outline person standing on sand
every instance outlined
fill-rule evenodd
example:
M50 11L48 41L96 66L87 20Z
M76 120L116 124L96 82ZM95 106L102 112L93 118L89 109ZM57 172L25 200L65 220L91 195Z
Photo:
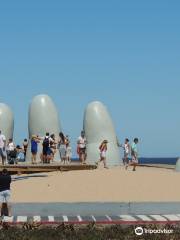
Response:
M2 160L2 165L4 165L6 160L6 138L2 133L0 129L0 156Z
M3 204L5 203L7 204L8 214L10 217L11 215L11 208L9 204L9 201L11 196L10 187L11 181L11 177L8 172L7 169L3 169L1 174L0 175L0 215L1 215Z
M127 138L126 137L125 142L122 147L123 147L124 151L124 157L123 161L125 166L126 171L129 165L129 159L128 158L130 153L131 147L129 143L129 139Z
M135 138L131 146L131 153L132 161L131 165L133 166L133 171L136 171L136 167L138 164L138 150L137 145L139 141L138 138Z
M99 148L100 152L100 160L97 162L96 163L97 167L98 165L101 161L103 161L104 167L104 168L108 169L106 162L106 158L107 148L108 141L106 140L105 140L100 144Z
M86 142L85 132L83 131L81 131L81 135L78 139L77 144L79 146L77 146L79 157L79 161L80 159L81 164L86 164L86 146L87 140Z
M33 135L31 141L31 151L32 157L31 155L32 163L32 164L36 164L36 161L38 149L38 144L40 141L39 137L35 135Z

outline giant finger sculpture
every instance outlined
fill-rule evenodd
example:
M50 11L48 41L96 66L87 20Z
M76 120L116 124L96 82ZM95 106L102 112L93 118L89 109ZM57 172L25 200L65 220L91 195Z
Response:
M3 103L0 103L0 130L1 130L3 135L5 135L7 141L7 143L9 139L13 139L14 123L14 117L12 111L9 106Z
M115 131L112 120L109 114L107 108L100 102L97 101L90 103L87 107L84 114L84 128L87 141L87 161L94 164L94 163L99 160L99 147L102 141L104 140L108 140L107 160L107 165L109 166L113 166L117 165L122 164L122 161L120 157L120 154L117 142L117 139Z
M51 134L55 134L56 138L57 139L58 139L58 135L61 129L60 124L59 116L56 107L51 98L47 95L39 95L35 97L34 97L30 105L29 110L29 121L28 125L29 131L29 139L31 139L32 135L37 135L42 138L45 137L46 132L48 132ZM42 152L42 142L41 142L38 149L37 160L40 160L40 155ZM27 161L31 161L30 145L29 143L27 154ZM54 160L56 161L60 161L59 151L57 151Z

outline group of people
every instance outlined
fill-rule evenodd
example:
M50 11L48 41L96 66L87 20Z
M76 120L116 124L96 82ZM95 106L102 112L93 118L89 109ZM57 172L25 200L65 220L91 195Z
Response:
M118 142L118 146L123 148L124 152L124 156L123 161L126 171L128 168L128 166L133 166L133 171L136 171L136 168L138 164L138 149L137 145L139 141L138 138L134 138L134 139L131 145L130 142L128 138L126 138L124 144L119 144ZM102 161L104 165L104 168L109 168L107 167L106 158L106 154L108 149L107 144L108 146L108 142L109 141L105 140L100 144L99 148L100 152L100 158L98 162L96 163L97 165Z
M61 162L65 164L66 163L70 163L71 161L72 156L72 152L68 135L66 137L61 131L57 140L56 139L55 134L51 134L51 135L47 132L45 135L45 137L40 137L37 135L33 135L31 139L31 156L32 164L36 164L37 163L38 145L41 144L42 144L42 151L40 155L41 162L44 163L49 163L54 161L54 158L57 151L59 151Z
M79 137L77 141L77 152L79 156L80 163L82 164L86 164L87 153L86 149L87 150L86 146L87 142L85 135L85 132L83 131L81 131L81 135ZM107 140L103 140L99 147L100 148L96 150L99 150L99 155L100 155L99 159L96 163L97 167L101 161L102 163L103 161L104 167L104 168L108 169L106 161L106 153L108 148L107 147L108 142Z
M22 146L18 145L15 145L14 141L12 140L14 139L9 139L8 144L7 142L6 148L7 162L10 164L18 164L16 163L25 161L26 157L27 150L28 144L27 138L26 140L25 138L22 144Z
M125 166L126 171L128 168L128 166L133 166L133 171L136 171L136 167L138 164L138 149L137 145L139 141L138 138L134 138L133 142L132 143L131 145L130 142L128 138L126 138L124 144L120 145L124 150L124 155L123 162Z
M58 150L60 157L62 163L67 164L71 162L72 154L72 150L70 144L69 136L67 135L65 136L62 131L59 134L58 139L56 139L55 134L51 134L51 135L47 132L44 137L40 137L37 135L32 135L31 142L31 158L32 164L37 164L37 157L39 145L40 143L42 146L42 151L40 157L42 163L50 163L54 161L55 155ZM18 145L16 146L12 139L9 139L7 143L5 135L4 136L0 130L0 156L2 160L3 165L7 162L11 164L16 163L20 161L25 161L27 152L28 144L28 140L24 139L22 146ZM131 144L128 138L126 138L124 144L118 144L118 146L123 148L124 154L123 162L125 166L125 169L128 169L128 166L133 166L133 171L135 171L138 164L138 150L137 145L139 140L136 137ZM84 131L81 131L81 135L78 137L77 144L77 154L79 155L79 159L81 164L86 164L87 152L87 142ZM98 166L100 162L103 162L104 168L107 168L106 156L108 149L108 140L104 140L100 143L99 150L99 159L96 163Z
M81 135L79 137L77 141L77 154L79 155L79 159L81 164L86 164L87 153L87 149L86 144L87 146L87 141L85 136L85 132L83 131L81 131ZM97 167L101 161L103 162L104 166L104 168L109 168L107 167L106 158L107 146L108 142L107 140L103 140L99 147L100 148L96 150L99 150L99 155L100 155L99 159L96 163Z
M34 135L32 137L31 142L32 164L36 163L36 158L38 151L38 144L42 142L42 150L41 159L43 163L50 163L50 161L53 161L55 153L58 149L62 163L71 162L71 150L69 137L60 132L57 142L54 134L46 133L44 138ZM124 144L118 144L118 146L123 148L124 152L124 156L123 160L126 171L131 164L134 172L138 163L138 150L137 145L139 141L136 137L130 145L129 140L130 139L126 138ZM0 175L0 215L4 201L7 205L9 215L11 215L11 208L9 204L9 200L11 195L10 188L11 181L11 177L6 169L3 169ZM82 131L80 136L77 141L77 153L79 154L79 158L82 164L85 164L87 155L86 148L87 143L84 130ZM99 147L99 151L100 157L97 163L96 162L97 166L102 161L104 165L104 168L108 168L106 161L106 156L108 149L108 140L103 140ZM3 160L4 158L4 153L6 144L6 140L4 134L3 136L0 130L0 155ZM11 138L8 143L8 151L11 152L16 148ZM23 151L26 156L27 148L28 144L25 138L23 145Z
M37 164L37 156L40 143L42 146L42 151L40 157L42 163L48 163L53 162L56 152L59 151L60 158L62 163L66 164L71 162L72 156L72 149L70 145L70 140L68 135L65 136L62 132L60 132L57 140L54 133L50 135L47 131L44 138L37 135L32 135L30 142L31 156L31 160L32 164ZM3 166L6 162L12 164L16 164L20 161L25 161L26 159L28 144L29 144L27 139L24 139L22 146L15 144L12 138L7 141L5 136L0 130L0 156ZM79 156L79 159L82 164L86 164L86 140L84 131L82 130L81 135L78 139L77 144L77 152Z
M130 142L128 138L126 138L124 144L121 144L117 143L118 146L123 148L124 152L124 155L123 162L127 171L128 167L129 166L133 166L133 171L136 171L136 167L138 164L138 149L137 145L139 141L138 138L134 138L134 139L131 145ZM78 139L77 144L77 152L79 156L79 161L80 159L81 164L85 164L87 155L86 148L87 141L85 136L85 132L83 131L82 130L81 135ZM96 163L97 167L99 164L99 163L103 162L104 168L108 169L107 164L106 157L108 149L108 140L104 140L100 143L99 148L99 159Z
M27 149L28 143L27 139L24 139L22 146L18 145L15 145L14 141L13 143L13 139L9 139L7 142L5 135L0 131L0 156L3 166L7 161L7 163L12 164L16 163L19 161L25 161Z

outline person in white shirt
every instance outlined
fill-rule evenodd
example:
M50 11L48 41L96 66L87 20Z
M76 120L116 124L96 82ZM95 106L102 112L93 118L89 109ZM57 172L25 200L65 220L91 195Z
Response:
M9 163L10 159L15 157L16 153L16 147L13 141L13 139L9 139L6 149L7 155L7 159Z
M7 145L7 149L6 147L7 151L14 151L16 147L12 139L9 139L9 141Z
M2 165L6 164L5 163L6 157L6 139L4 135L2 133L0 129L0 156L2 161Z
M57 143L55 138L55 134L51 134L51 135L49 139L50 148L51 154L51 161L54 161L54 157L56 153L56 147Z
M66 148L66 157L67 163L70 163L71 162L72 154L72 149L70 145L70 142L68 142Z
M87 140L86 142L85 132L83 131L81 131L81 136L79 137L77 142L78 146L77 151L79 155L79 159L81 163L82 164L86 164L86 146Z
M123 161L124 161L125 168L127 171L127 169L129 165L129 158L128 158L130 154L131 147L129 143L129 139L127 138L126 137L125 142L123 146L124 152L124 157Z

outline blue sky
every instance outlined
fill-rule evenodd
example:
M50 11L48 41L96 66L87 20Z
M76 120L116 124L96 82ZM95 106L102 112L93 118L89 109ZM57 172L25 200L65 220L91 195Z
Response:
M149 1L139 0L117 0L109 1L105 0L49 1L44 0L34 1L17 0L0 2L0 101L8 104L13 110L15 117L15 139L18 144L27 134L28 119L27 117L29 104L33 96L42 93L47 93L52 97L59 111L63 130L70 135L74 144L82 127L84 109L89 102L95 100L100 100L107 106L114 122L118 137L122 142L125 137L140 137L140 150L141 156L180 156L180 142L179 138L180 130L180 98L179 94L180 84L180 1L154 0Z

